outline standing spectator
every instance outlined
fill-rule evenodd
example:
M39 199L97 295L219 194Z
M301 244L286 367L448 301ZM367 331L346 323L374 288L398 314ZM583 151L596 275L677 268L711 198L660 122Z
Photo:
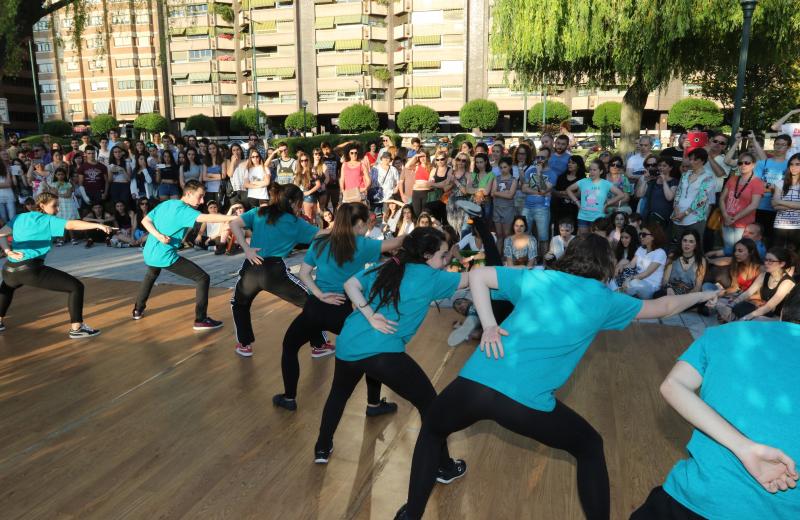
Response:
M179 184L180 175L179 172L180 168L171 150L166 149L161 152L161 163L158 164L156 170L156 181L159 187L158 190L159 200L164 201L171 199L178 199L182 193Z
M765 192L756 211L756 220L762 225L768 244L772 241L776 211L772 204L772 200L774 188L783 178L788 166L787 152L791 146L792 142L791 136L783 134L774 138L774 151L772 157L767 158L756 142L757 155L760 150L763 155L759 159L754 171L756 176L764 182Z
M552 219L556 222L561 222L567 220L571 221L574 229L578 213L578 207L568 196L566 192L567 188L579 180L586 177L586 170L583 157L576 155L572 155L568 163L566 172L558 177L552 192L552 203L551 207L552 215Z
M127 166L127 161L125 155L126 152L120 146L116 146L112 149L108 167L108 174L110 177L110 182L109 195L113 203L122 202L129 207L131 195L130 188L131 176Z
M790 111L772 124L771 130L782 134L789 135L792 140L791 147L787 154L787 155L791 156L800 152L800 123L787 123L787 121L797 114L800 114L800 108L790 110Z
M224 193L222 187L227 169L227 161L216 143L212 142L207 145L207 149L204 158L204 170L201 176L201 180L205 183L206 193L204 197L205 201L216 200L221 206Z
M374 166L378 159L377 146L376 142L370 142L368 145L368 149L364 157L368 164L367 165L369 169Z
M270 184L271 176L268 169L262 164L262 158L257 149L251 149L247 152L249 158L244 167L247 174L244 186L247 190L248 203L254 208L257 208L269 200L268 188Z
M554 139L552 135L548 132L541 133L540 142L540 148L547 148L552 150L554 145Z
M469 192L468 188L469 176L469 170L471 162L469 155L463 152L459 152L455 157L453 164L453 168L450 179L449 195L446 208L447 210L447 221L455 230L460 235L464 229L467 221L467 216L463 209L457 205L458 201L469 199Z
M0 219L5 225L13 219L16 215L16 199L13 188L14 184L14 176L4 161L0 161Z
M328 196L327 187L328 181L326 168L323 160L321 148L314 148L312 152L312 164L311 166L314 177L320 180L320 188L317 192L318 212L321 214L324 209L328 207Z
M185 153L186 158L181 164L179 160L180 167L179 172L180 187L183 189L186 183L191 180L195 180L200 182L205 173L205 167L195 149L189 148Z
M687 146L688 148L688 133L682 132L678 137L676 144L661 151L660 156L670 156L675 164L680 164L685 157Z
M85 159L83 164L78 168L79 182L85 192L93 204L99 203L107 200L110 187L110 183L108 177L108 170L105 165L97 161L97 152L94 147L90 146L85 149L84 153Z
M115 146L120 146L119 139L119 131L111 129L108 134L108 143L107 141L108 150L112 151Z
M480 205L483 209L484 217L490 218L491 214L491 194L493 187L495 177L489 168L489 160L488 155L482 152L477 152L473 158L474 170L470 175L470 181L467 186L468 194L472 197L472 201Z
M636 188L636 196L642 200L645 211L643 218L646 223L658 223L667 231L671 223L670 219L673 209L673 204L679 183L680 174L678 169L674 165L672 157L662 155L657 158L651 156L645 163L646 171Z
M755 221L755 212L765 191L764 183L754 174L755 162L755 156L747 151L739 155L738 163L740 174L731 177L726 183L720 199L720 206L723 222L723 237L724 251L726 255L732 254L735 242L742 238L745 226Z
M501 157L499 161L500 174L495 179L492 191L493 207L492 219L495 225L495 230L498 244L505 244L505 237L510 235L512 231L512 225L515 219L514 202L515 194L517 190L517 180L513 178L512 169L513 163L511 157ZM547 185L544 189L548 192L550 185ZM527 231L527 224L524 229Z
M496 177L500 175L501 171L500 166L500 160L504 155L504 148L502 144L496 141L491 148L491 152L489 156L491 169L492 172Z
M244 185L247 176L247 172L244 166L246 162L242 146L234 142L230 148L230 157L227 163L226 177L229 179L231 192L230 197L231 204L237 203L242 204L246 204L247 195L247 191Z
M394 143L389 135L385 134L381 136L381 140L382 146L378 152L378 158L382 157L383 153L389 152L390 148L396 147Z
M705 168L708 157L707 151L703 149L694 149L687 156L691 166L691 170L683 175L680 179L673 204L673 211L671 219L674 223L673 230L673 238L677 239L688 228L697 230L702 237L705 229L711 202L714 196L715 183L714 178Z
M154 178L154 170L149 166L147 156L139 154L136 158L136 163L131 173L131 177L130 190L132 198L135 200L142 198L148 199L155 198L156 194Z
M328 195L328 200L334 212L338 206L340 198L339 177L339 173L340 163L339 158L332 148L330 143L323 141L320 145L322 156L322 160L325 166L325 171L327 180L326 191ZM323 209L327 209L326 205Z
M406 155L406 160L413 158L419 151L421 147L421 141L418 137L413 137L410 142L411 147L408 151Z
M609 160L608 167L608 172L605 178L620 190L626 196L614 206L607 209L609 213L617 211L621 211L629 215L632 213L630 202L635 190L635 184L632 184L630 179L624 173L623 159L618 156L614 156ZM653 155L649 155L648 159L651 163L655 163L656 159Z
M63 160L63 156L61 151L56 150L51 153L51 161L45 164L45 170L48 174L51 179L56 169L60 168L69 169L69 163Z
M513 176L517 181L520 188L525 181L525 173L533 163L534 155L529 145L523 142L515 148L512 155L513 163ZM515 198L515 215L523 215L527 195L520 189L518 189Z
M790 250L796 254L800 253L800 152L790 157L784 177L774 185L772 203L777 212L775 220L775 244Z
M549 165L549 160L552 156L551 149L542 147L537 153L534 163L524 173L521 179L521 189L526 195L523 213L526 219L528 230L537 237L539 251L544 251L548 250L548 243L550 236L550 229L551 193L558 176Z
M58 168L54 174L54 179L52 186L54 194L58 196L58 206L57 217L68 220L79 220L79 215L77 205L73 196L74 187L69 180L66 169L62 168ZM76 242L72 230L65 230L74 246ZM62 245L64 241L62 236L57 239L57 245Z
M303 152L298 152L297 171L295 178L292 182L303 190L303 198L302 209L306 220L312 224L316 224L316 210L318 203L318 193L322 185L322 181L314 172L311 166L309 157Z
M639 177L645 173L644 163L645 159L652 153L652 140L650 136L644 135L639 137L637 148L637 152L628 157L625 174L634 184L638 181Z
M418 147L414 155L408 157L405 167L408 171L413 172L414 183L412 190L411 202L416 216L424 210L431 187L431 166L427 151Z
M12 132L8 135L8 139L7 150L11 159L16 158L19 150L19 138L18 134Z
M79 150L83 152L85 152L86 147L92 145L91 139L89 135L87 133L83 133L80 138L81 142L79 146Z
M399 198L399 173L395 167L391 164L391 156L389 152L384 152L381 156L379 162L372 167L371 172L371 183L374 178L376 189L376 197L380 196L382 215L388 214L388 203L383 201L394 198Z
M288 145L284 142L280 142L276 150L269 154L265 162L274 175L273 180L281 185L292 183L297 172L298 165L296 159L292 157L289 153Z
M341 169L341 175L339 181L339 186L342 196L342 202L362 202L366 200L366 195L371 182L368 169L364 161L359 155L359 146L355 143L349 143L345 150L345 160L342 164Z
M258 151L261 157L265 157L267 155L267 151L265 147L263 142L257 134L252 131L248 136L248 142L242 145L243 150L248 152L254 149Z
M568 152L570 142L568 136L564 135L559 135L555 140L552 151L548 162L550 170L555 174L554 179L566 172L568 166L568 162L571 155L569 151Z
M726 161L725 150L728 143L728 139L726 134L718 133L711 136L705 149L708 154L708 159L705 165L706 172L712 174L715 180L715 186L714 199L710 202L713 204L718 204L718 198L723 188L725 181L729 175L731 170L731 165Z
M71 163L73 158L76 153L80 152L80 141L76 138L71 138L70 143L71 149L64 155L64 159L67 163Z
M589 177L580 179L567 188L567 195L579 207L578 218L578 228L579 234L587 234L590 229L592 222L604 216L606 208L615 204L624 198L625 194L610 182L601 176L605 173L602 161L596 159L591 162L589 169ZM576 197L576 193L580 193L580 203ZM609 193L615 195L609 200Z
M111 148L109 148L109 141L106 137L102 137L99 142L99 147L96 152L97 161L104 164L108 164Z

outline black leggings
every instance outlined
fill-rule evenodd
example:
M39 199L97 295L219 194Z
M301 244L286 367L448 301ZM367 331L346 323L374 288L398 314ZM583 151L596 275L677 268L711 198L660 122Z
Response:
M380 381L402 397L412 403L423 417L436 396L436 392L424 371L410 356L404 353L383 353L356 361L345 361L337 358L331 390L324 408L318 438L315 449L328 449L332 447L333 436L343 413L346 403L362 376L366 374ZM434 478L437 469L449 463L449 455L445 437L435 449L434 457L438 456L434 465Z
M786 229L776 228L774 231L774 236L773 245L786 248L795 252L796 253L800 253L800 229Z
M308 297L308 293L302 282L289 271L282 258L276 257L266 257L260 265L253 265L246 259L239 273L240 277L235 287L231 302L233 317L236 329L237 341L243 345L250 345L255 340L250 313L252 302L261 291L266 291L298 307L303 307ZM316 347L323 345L326 340L321 333L311 338L311 344Z
M326 304L310 293L302 311L289 326L284 337L281 363L286 397L294 399L296 397L299 374L298 352L303 345L320 336L325 331L329 331L339 335L347 317L353 312L352 305L348 298L342 305ZM368 404L378 404L380 400L381 382L366 375L368 398Z
M413 190L411 202L415 217L417 217L425 210L426 206L427 199L430 192L427 190Z
M610 513L610 496L609 483L601 436L585 419L558 400L553 411L545 412L529 408L486 386L458 376L433 402L424 417L412 460L407 511L410 519L421 519L437 475L438 449L450 434L464 429L481 420L492 420L508 430L531 438L548 446L567 451L577 459L577 478L579 498L587 520L601 519L608 520Z
M181 256L175 263L165 269L181 277L189 279L195 282L196 290L195 321L199 322L205 319L207 315L208 296L210 283L210 277L203 269L193 262ZM141 284L135 307L139 312L144 310L154 284L161 272L162 268L156 267L148 266L148 270Z
M78 279L64 272L45 265L42 259L33 259L20 262L12 263L7 262L3 267L2 272L3 281L0 285L0 318L4 318L13 299L14 291L23 285L55 291L69 293L68 305L71 323L82 323L83 319L82 312L83 308L84 286Z
M631 514L630 520L704 520L704 517L700 516L684 506L679 502L673 498L660 486L653 489L644 504Z

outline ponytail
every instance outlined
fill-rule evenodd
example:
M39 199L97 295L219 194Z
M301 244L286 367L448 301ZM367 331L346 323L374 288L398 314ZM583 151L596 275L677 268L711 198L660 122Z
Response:
M287 214L295 216L294 206L298 204L303 199L303 192L296 186L292 184L282 185L275 183L271 183L269 187L270 197L270 201L268 205L259 207L258 212L259 216L267 216L267 223L274 225L283 214Z
M340 266L352 260L356 251L356 239L353 227L360 221L368 222L369 210L364 204L356 202L354 203L344 203L339 206L336 212L332 229L330 233L321 236L314 241L313 250L317 255L321 255L325 247L329 245L328 257L333 256L336 262Z
M400 288L407 263L420 264L424 263L441 248L442 243L446 242L446 236L440 231L431 227L414 229L403 241L401 248L398 254L382 264L370 270L369 272L377 272L377 277L370 291L368 301L370 305L377 297L378 303L376 310L391 303L399 313Z

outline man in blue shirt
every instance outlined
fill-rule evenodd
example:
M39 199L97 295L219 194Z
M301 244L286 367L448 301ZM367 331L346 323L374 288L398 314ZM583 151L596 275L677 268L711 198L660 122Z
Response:
M549 159L548 165L550 170L554 172L556 178L566 172L571 154L567 151L569 147L569 137L565 135L559 135L555 140L553 147L552 153Z
M800 491L795 489L798 478L794 459L800 456L800 416L797 412L800 390L795 383L800 363L800 290L796 289L785 298L780 322L738 322L708 329L680 358L661 386L661 393L670 405L695 428L687 447L688 457L678 462L669 473L663 486L655 488L641 507L631 516L631 520L708 518L715 519L795 519L800 517Z
M755 175L765 183L765 190L756 212L756 219L762 226L767 239L771 239L773 233L776 211L772 206L772 198L775 185L781 181L788 166L787 152L791 146L792 140L791 136L783 134L776 137L773 145L774 151L772 157L767 157L757 143L756 153L759 157L754 170Z

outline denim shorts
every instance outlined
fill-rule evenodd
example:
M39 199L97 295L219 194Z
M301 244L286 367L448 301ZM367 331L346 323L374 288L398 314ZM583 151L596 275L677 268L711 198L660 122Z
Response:
M158 195L161 197L180 196L180 189L177 184L161 183L159 186Z

